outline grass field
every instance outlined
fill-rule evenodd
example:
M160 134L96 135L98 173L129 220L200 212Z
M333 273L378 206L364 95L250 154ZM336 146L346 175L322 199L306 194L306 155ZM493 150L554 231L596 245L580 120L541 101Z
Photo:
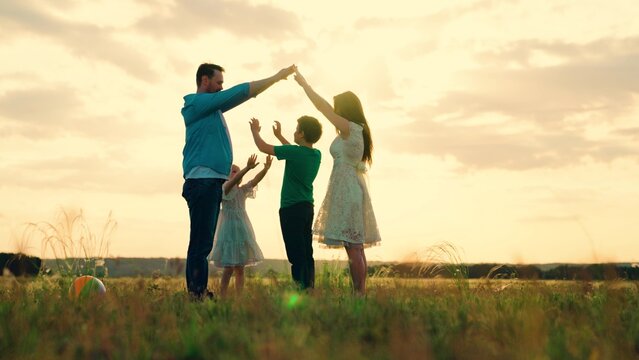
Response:
M69 301L67 293L71 278L38 278L30 280L0 277L0 357L10 359L39 358L145 359L252 358L285 359L433 358L442 359L624 359L637 358L639 353L639 284L632 282L542 282L507 280L406 280L387 278L371 278L367 297L352 296L347 276L338 274L321 274L313 294L295 292L287 278L248 278L244 293L215 301L191 302L185 295L183 278L173 277L104 279L108 295L83 301ZM214 287L218 279L211 278Z

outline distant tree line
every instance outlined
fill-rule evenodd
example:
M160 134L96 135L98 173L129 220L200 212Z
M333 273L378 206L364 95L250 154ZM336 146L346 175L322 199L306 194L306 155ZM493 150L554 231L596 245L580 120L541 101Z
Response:
M559 264L553 267L546 265L543 269L535 265L522 265L487 263L473 264L437 264L415 263L379 263L368 267L369 275L383 277L416 278L460 278L479 279L483 278L500 279L561 280L639 280L639 266L635 264L606 263L600 264ZM112 258L106 259L105 268L109 270L104 276L116 277L127 276L182 276L184 269L184 259L178 258L155 258L151 259L141 258ZM41 273L52 274L56 272L54 260L47 260L46 265L40 258L18 253L0 253L0 276L9 273L15 276L35 276ZM287 260L266 260L262 266L250 269L252 274L262 276L270 272L278 273L288 268ZM339 271L348 272L348 268L345 263L339 266Z
M392 264L373 265L369 267L369 275L377 275L408 278L447 278L462 277L472 279L488 278L501 279L561 280L612 280L616 279L633 280L639 280L639 266L634 265L623 265L611 263L595 264L578 264L572 265L566 264L543 270L534 265L518 265L489 263L475 264L434 264L412 263L398 263Z

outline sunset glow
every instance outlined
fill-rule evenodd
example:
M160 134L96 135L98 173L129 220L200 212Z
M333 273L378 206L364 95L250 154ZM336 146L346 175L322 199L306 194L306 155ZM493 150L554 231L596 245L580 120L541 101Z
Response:
M184 125L180 113L184 95L195 91L195 71L201 62L214 62L225 67L225 87L270 76L282 68L295 63L311 85L326 99L349 89L360 96L371 128L375 147L368 182L382 238L381 246L367 250L368 260L398 261L423 257L430 245L453 243L467 262L630 262L639 260L639 122L639 8L635 1L456 1L416 3L408 0L350 5L343 1L304 2L294 1L70 1L48 2L8 0L0 4L0 251L13 252L22 246L32 255L42 255L41 243L21 241L23 223L53 220L60 209L81 209L97 233L111 211L118 225L110 244L110 257L186 257L189 226L187 207L181 195ZM270 127L274 120L281 121L284 135L292 137L297 117L305 114L315 116L324 124L324 135L316 145L324 155L315 187L316 210L324 196L332 162L328 148L335 134L292 79L276 84L260 96L225 114L233 141L235 164L245 164L249 155L257 152L247 123L252 116L260 119L265 140L276 143ZM286 258L277 215L284 163L275 161L247 208L265 258ZM345 259L345 253L315 246L317 259Z

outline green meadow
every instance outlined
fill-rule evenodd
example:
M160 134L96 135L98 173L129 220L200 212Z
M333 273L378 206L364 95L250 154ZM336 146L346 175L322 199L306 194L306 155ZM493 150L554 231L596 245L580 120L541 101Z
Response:
M233 359L513 359L626 359L639 357L639 283L628 281L601 282L439 279L404 279L370 277L367 296L361 297L352 294L348 276L340 272L325 272L318 275L316 289L310 293L297 292L285 276L250 277L243 293L212 301L191 302L185 294L183 278L166 276L131 278L105 278L107 295L72 301L68 296L71 277L38 277L34 279L0 278L0 357L10 359L193 359L210 358ZM211 277L210 282L215 290L218 279Z

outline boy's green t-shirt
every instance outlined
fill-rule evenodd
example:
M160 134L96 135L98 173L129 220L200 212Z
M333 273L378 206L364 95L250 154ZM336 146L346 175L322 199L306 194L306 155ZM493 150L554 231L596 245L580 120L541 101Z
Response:
M274 153L278 160L286 160L283 181L282 185L280 207L283 208L302 202L307 202L314 203L313 196L313 182L318 172L321 160L321 152L316 149L303 146L293 145L283 145L279 146L274 146Z

